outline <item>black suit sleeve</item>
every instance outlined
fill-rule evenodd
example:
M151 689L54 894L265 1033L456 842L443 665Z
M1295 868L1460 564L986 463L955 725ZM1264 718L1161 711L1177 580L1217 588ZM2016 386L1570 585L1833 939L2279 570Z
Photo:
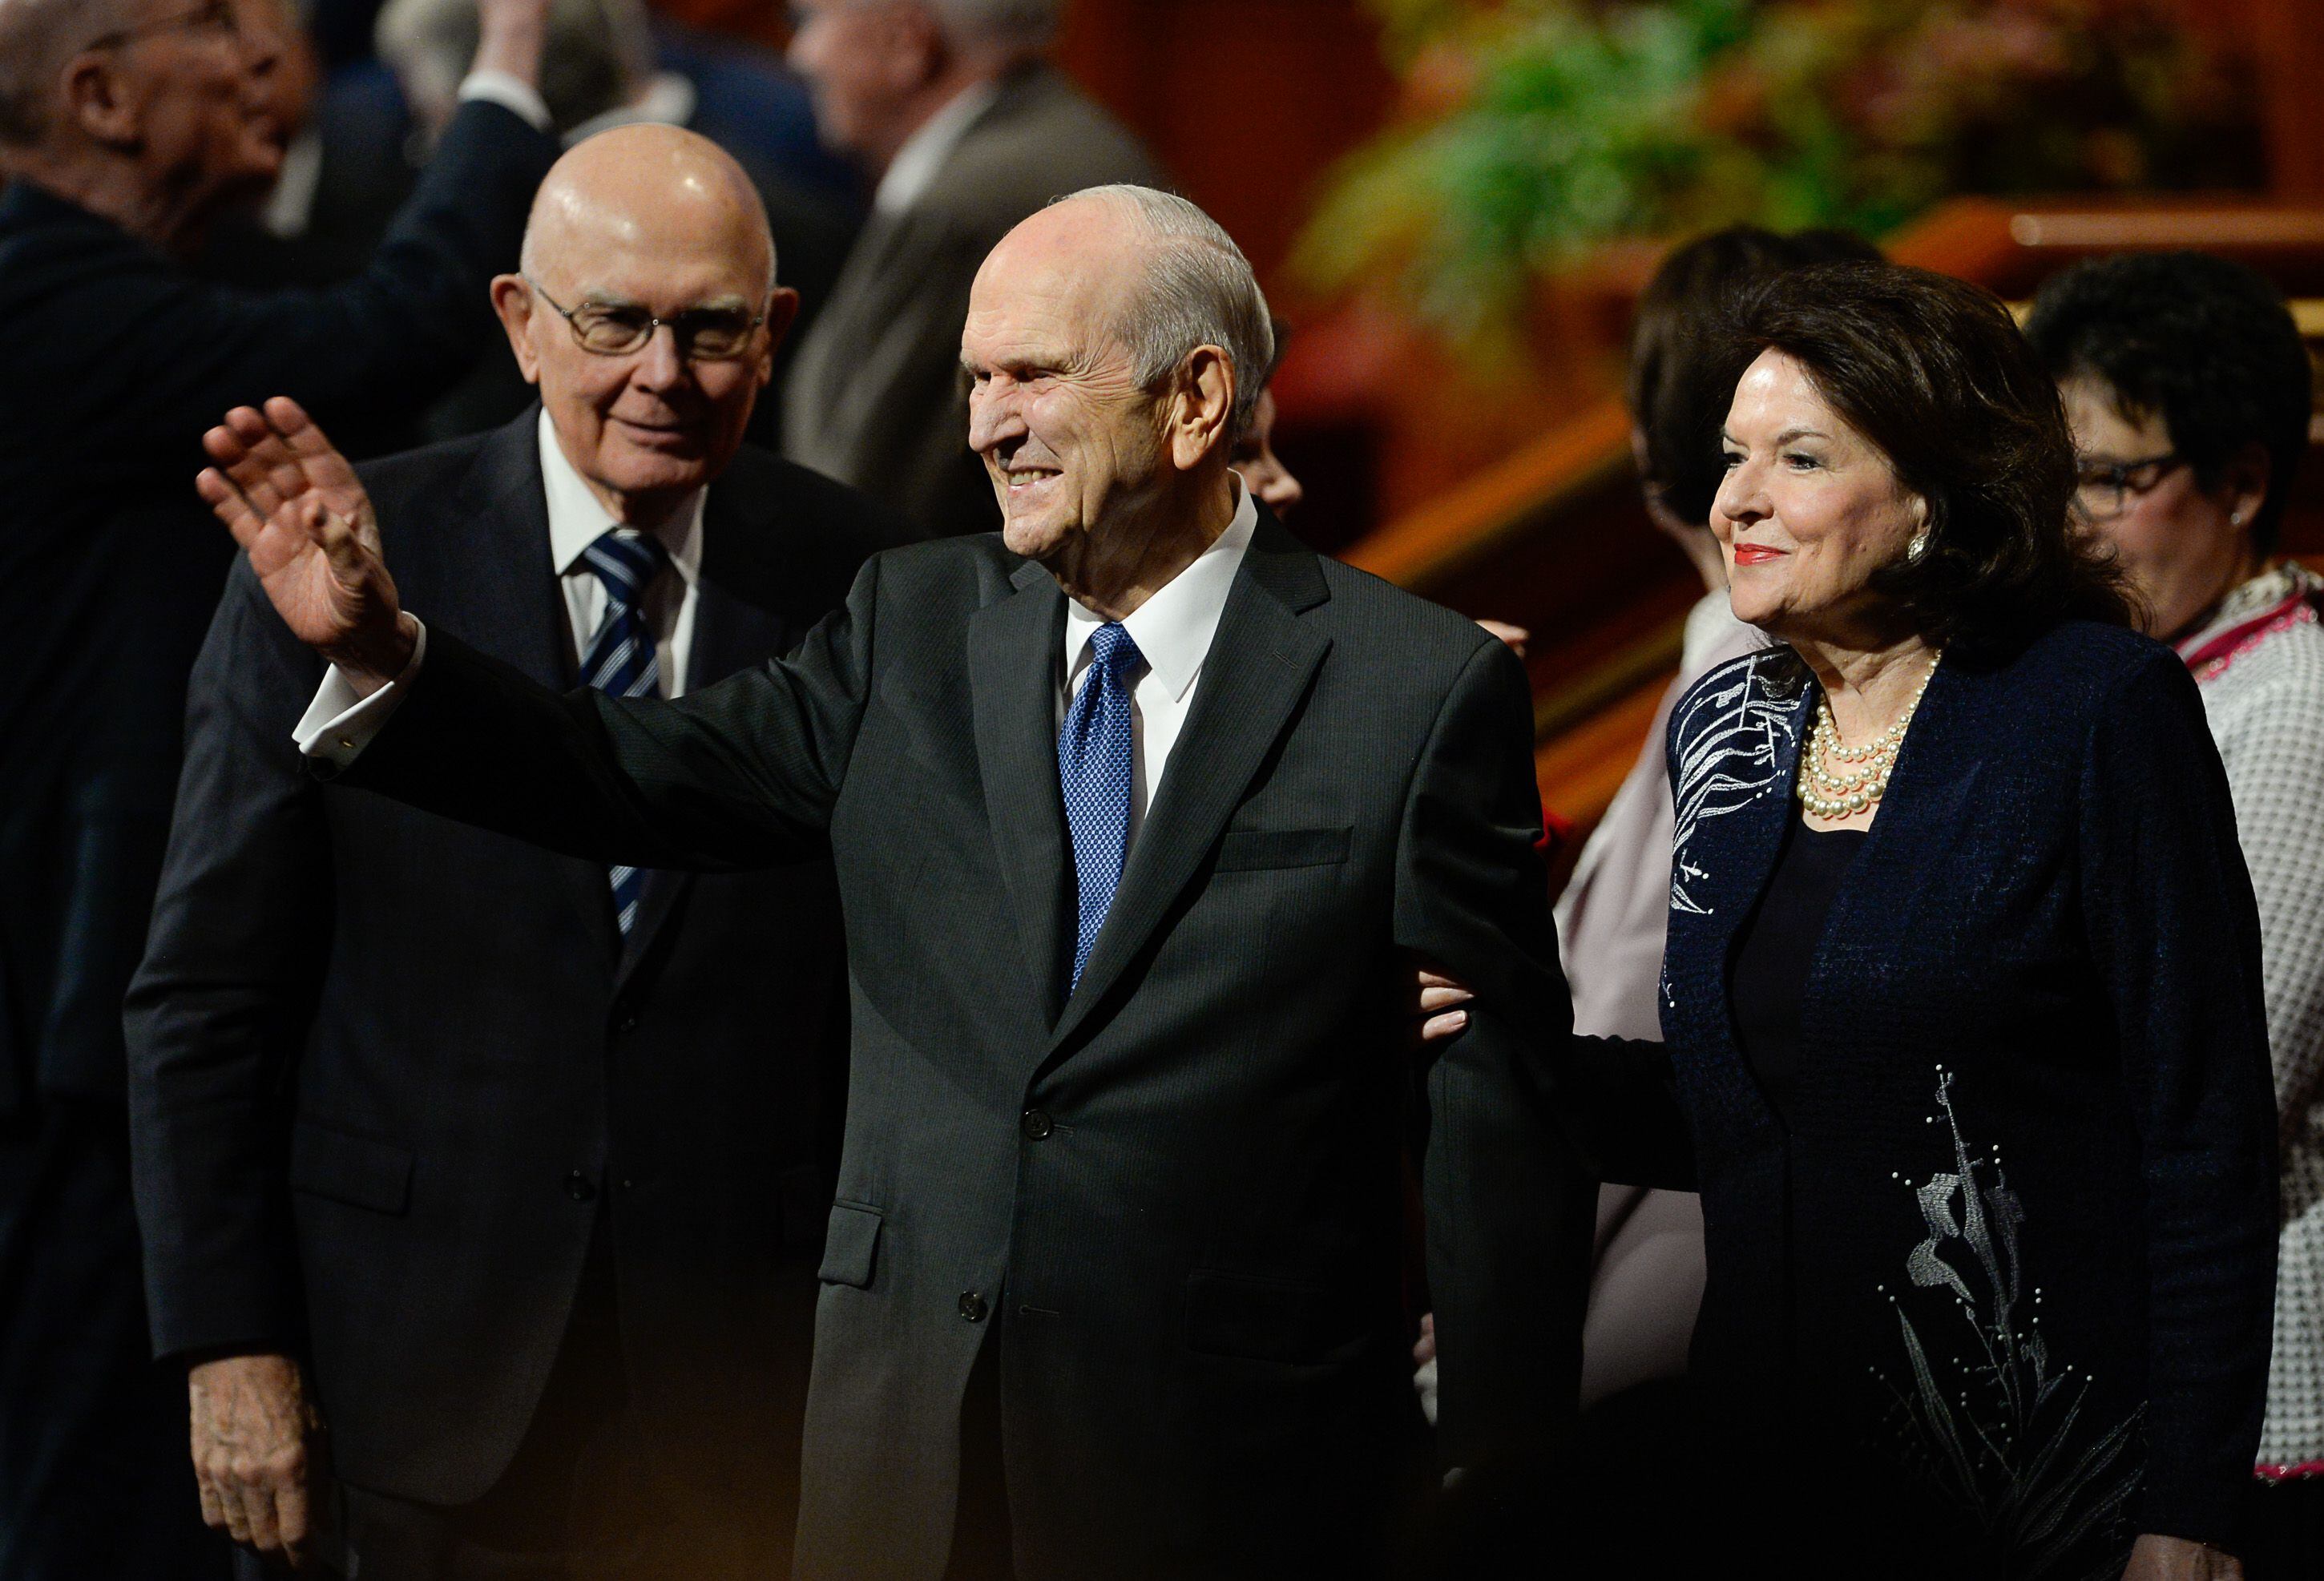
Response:
M238 562L190 680L187 752L168 855L144 960L129 993L126 1018L134 1167L155 1351L163 1356L208 1350L295 1347L303 1327L290 1220L281 1098L311 1011L329 905L330 846L316 786L282 725L313 690L320 667L276 618L244 560Z
M2255 900L2239 847L2227 784L2192 679L2173 655L2157 647L2116 691L2094 728L2082 780L2082 908L2098 968L2114 1007L2127 1101L2144 1148L2144 1203L2124 1207L2145 1217L2150 1274L2148 1455L2137 1529L2233 1547L2261 1429L2272 1338L2277 1220L2274 1110Z
M1472 1468L1537 1459L1574 1410L1596 1190L1556 1126L1552 1058L1571 1035L1571 1007L1547 913L1545 874L1534 847L1540 815L1531 757L1531 707L1522 670L1500 643L1487 641L1469 662L1442 710L1410 787L1399 850L1395 922L1397 944L1439 962L1476 991L1466 1030L1441 1046L1426 1077L1427 1128L1421 1169L1428 1273L1440 1357L1439 1447L1445 1463Z
M443 815L572 855L646 868L715 871L777 867L825 853L829 826L868 695L881 560L874 556L859 574L845 607L820 621L797 650L678 700L617 699L586 687L560 696L514 669L431 629L426 660L398 712L346 772L346 782Z
M227 406L283 394L298 399L326 427L338 415L425 399L460 373L497 332L489 300L490 278L515 266L530 198L558 150L556 142L499 105L472 101L460 106L416 190L368 267L354 279L328 288L258 292L202 281L176 271L154 270L88 283L85 304L63 298L51 310L91 342L78 348L80 363L107 369L108 419L118 433L181 446L218 421Z

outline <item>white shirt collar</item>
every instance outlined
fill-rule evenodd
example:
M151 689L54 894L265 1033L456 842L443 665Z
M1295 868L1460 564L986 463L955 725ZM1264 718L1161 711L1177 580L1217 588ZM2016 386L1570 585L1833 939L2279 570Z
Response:
M976 118L999 97L999 84L989 80L971 84L941 107L908 138L892 160L874 192L873 207L880 214L895 215L911 208L926 191Z
M604 532L618 525L566 457L546 409L539 417L538 438L548 512L552 561L560 578L583 568L582 554ZM655 530L686 586L696 581L701 560L704 510L707 491L696 490L691 500Z
M1121 622L1152 675L1173 701L1184 698L1203 668L1236 574L1255 533L1258 514L1252 497L1237 476L1238 508L1227 529L1203 553ZM1070 677L1103 617L1068 599L1065 635L1066 674Z

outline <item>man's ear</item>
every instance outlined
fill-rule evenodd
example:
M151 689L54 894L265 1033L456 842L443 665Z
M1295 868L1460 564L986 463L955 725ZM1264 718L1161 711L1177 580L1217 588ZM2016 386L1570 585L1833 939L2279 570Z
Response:
M539 384L539 368L530 334L534 292L521 275L504 274L494 277L490 287L493 305L503 328L521 372L529 384Z
M134 148L142 139L143 99L117 67L116 51L92 50L75 57L65 68L61 79L66 117L86 136L103 146L117 150Z
M1231 362L1219 347L1204 345L1194 351L1180 369L1177 390L1173 399L1169 437L1174 462L1183 472L1192 470L1214 450L1225 453L1235 403L1236 376Z
M765 309L765 336L760 358L759 382L763 387L770 381L776 354L797 319L800 306L800 294L792 288L777 286L770 293Z

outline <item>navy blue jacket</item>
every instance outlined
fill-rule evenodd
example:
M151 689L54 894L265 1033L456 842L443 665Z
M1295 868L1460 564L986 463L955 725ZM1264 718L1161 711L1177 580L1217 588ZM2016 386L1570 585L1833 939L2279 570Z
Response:
M1797 1096L1777 1117L1739 1050L1730 1007L1731 963L1797 811L1794 775L1818 690L1796 656L1780 648L1714 669L1674 708L1667 744L1677 823L1662 1019L1685 1147L1661 1147L1630 1107L1633 1172L1692 1175L1703 1196L1710 1275L1694 1347L1697 1376L1802 1428L1839 1462L1862 1465L1935 1510L1985 1574L2080 1573L2145 1531L2229 1543L2257 1444L2270 1343L2275 1223L2274 1135L2256 915L2222 771L2193 682L2169 649L2116 628L2070 621L1995 662L1944 661L1922 702L1876 823L1838 894L1805 988Z

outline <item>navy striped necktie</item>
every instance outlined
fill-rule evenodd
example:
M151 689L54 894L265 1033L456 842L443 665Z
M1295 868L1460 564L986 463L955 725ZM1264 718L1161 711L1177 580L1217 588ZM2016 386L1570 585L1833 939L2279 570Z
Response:
M607 596L606 609L581 659L580 675L584 684L619 697L660 696L661 691L657 640L644 607L648 590L669 561L668 551L658 538L626 527L606 530L585 549L582 560L602 583ZM636 921L645 878L638 869L616 865L608 869L619 927L625 939Z

